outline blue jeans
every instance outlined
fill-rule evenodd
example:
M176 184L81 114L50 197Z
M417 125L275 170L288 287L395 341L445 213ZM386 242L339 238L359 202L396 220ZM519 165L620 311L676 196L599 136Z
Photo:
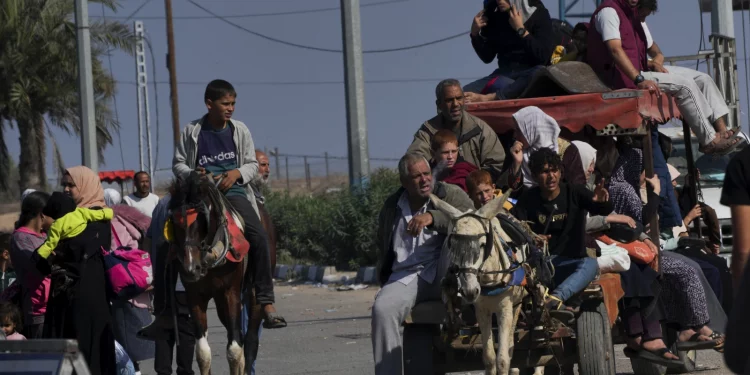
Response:
M543 68L542 65L530 68L522 69L514 69L510 67L501 67L497 69L490 75L474 82L470 83L464 87L464 91L480 93L491 80L496 79L488 89L487 93L495 92L498 100L507 99L514 99L519 97L529 85L534 74L538 69Z
M555 268L554 280L555 288L551 294L564 302L577 293L583 291L596 276L598 271L598 264L596 259L588 257L582 258L572 258L556 255L552 255L551 260Z
M250 308L249 301L243 297L242 311L241 318L241 332L243 336L247 333L248 326L249 320L248 312ZM255 362L252 362L250 369L250 375L255 375ZM260 339L263 328L262 321L258 328L258 338Z

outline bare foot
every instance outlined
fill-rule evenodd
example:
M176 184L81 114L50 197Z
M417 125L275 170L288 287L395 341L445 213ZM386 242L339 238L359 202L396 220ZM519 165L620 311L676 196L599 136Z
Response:
M469 92L466 92L464 95L467 102L474 103L485 102L489 101L496 100L496 94L481 94Z
M697 341L711 341L713 340L709 337L712 332L707 326L705 326L698 332L694 331L696 330L690 329L684 330L679 332L678 337L678 341L682 342L686 342L691 340L691 338L697 333L701 333L698 337ZM708 329L708 334L703 333L704 329Z
M272 314L276 312L275 306L272 304L267 304L263 306L263 309L264 313L268 314Z
M635 350L639 350L641 346L642 336L638 336L636 337L628 337L626 340L626 344L628 348Z
M658 350L667 348L664 342L662 339L653 339L655 340L644 341L641 345L642 348L651 352L655 352ZM670 352L665 352L662 356L666 359L675 360L679 360L679 358L674 354Z

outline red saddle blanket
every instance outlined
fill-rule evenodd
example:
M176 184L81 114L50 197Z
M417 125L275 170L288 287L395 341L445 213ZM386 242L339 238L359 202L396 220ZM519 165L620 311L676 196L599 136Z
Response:
M224 215L226 219L226 233L228 237L225 244L230 246L226 254L226 259L235 263L241 262L248 253L250 248L250 244L245 238L243 230L228 210L224 210ZM181 214L176 214L173 219L177 221L183 226L188 227L196 221L198 216L198 211L193 208L187 210L184 219ZM165 237L169 242L174 243L173 223L170 219L166 224L164 229ZM170 246L170 260L174 255L174 246ZM221 228L218 228L217 235L221 235Z

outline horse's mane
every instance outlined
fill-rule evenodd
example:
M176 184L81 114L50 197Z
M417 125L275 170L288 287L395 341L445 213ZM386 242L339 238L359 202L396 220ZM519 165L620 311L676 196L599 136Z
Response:
M211 204L215 208L225 209L239 221L236 225L243 227L242 217L237 212L224 195L219 191L217 187L213 182L210 176L204 177L196 174L192 174L186 179L175 179L170 186L170 191L171 199L169 203L169 210L174 211L186 205L192 205L200 203L205 193Z

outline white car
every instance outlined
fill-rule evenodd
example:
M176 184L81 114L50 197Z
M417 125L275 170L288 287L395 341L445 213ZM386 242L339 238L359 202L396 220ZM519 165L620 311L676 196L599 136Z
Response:
M726 169L729 162L736 152L746 146L749 142L745 142L729 155L720 156L704 155L698 151L698 141L692 134L691 142L695 163L701 175L699 200L715 210L720 223L722 242L720 255L730 263L732 247L732 232L730 208L719 203ZM684 176L688 175L686 153L682 127L665 125L659 129L661 133L671 138L673 145L673 150L668 162L678 169L682 175L678 178L679 187L683 185ZM701 221L701 226L705 228L705 222ZM707 229L702 232L706 233Z

